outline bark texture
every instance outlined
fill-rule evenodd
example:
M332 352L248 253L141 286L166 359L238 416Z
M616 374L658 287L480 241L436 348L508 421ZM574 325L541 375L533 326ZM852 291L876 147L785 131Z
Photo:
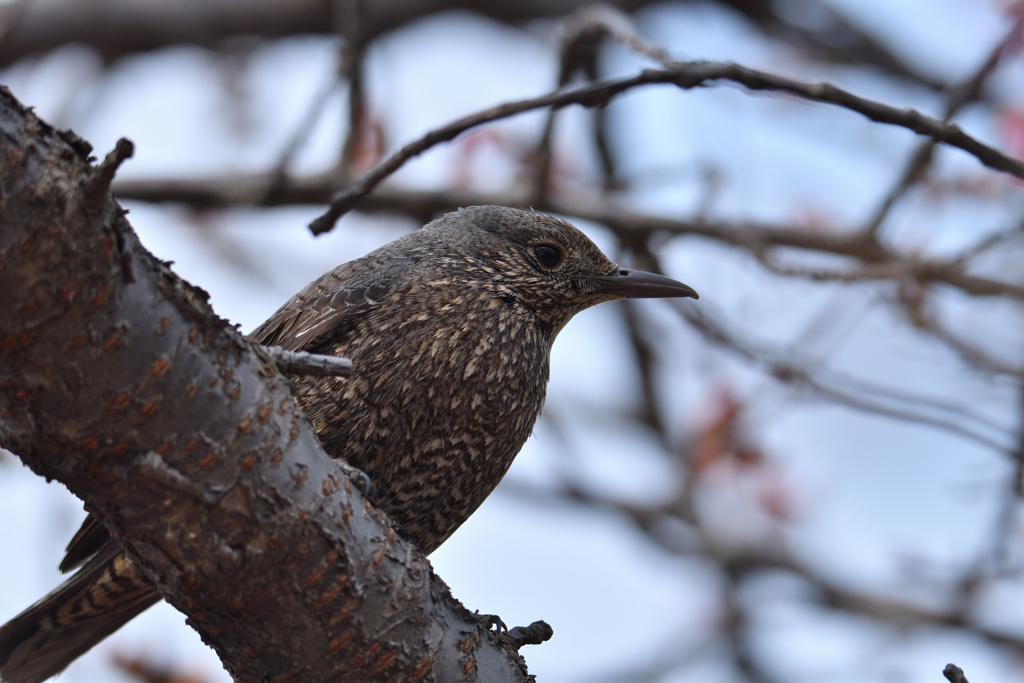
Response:
M507 637L487 632L432 573L429 565L350 484L345 469L324 455L273 362L209 309L204 292L175 276L168 267L142 248L108 189L117 161L131 152L125 143L96 169L88 161L89 145L72 134L53 130L0 88L0 417L0 442L40 475L60 481L106 519L110 530L217 653L232 676L238 681L526 680L526 667Z

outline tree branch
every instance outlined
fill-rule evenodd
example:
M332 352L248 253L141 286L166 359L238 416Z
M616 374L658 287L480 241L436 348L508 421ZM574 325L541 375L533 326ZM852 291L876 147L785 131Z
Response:
M19 3L7 13L16 25L0 46L0 64L6 65L26 56L51 50L61 45L75 43L91 46L108 62L133 52L155 50L178 44L217 46L235 36L271 37L298 34L336 34L329 0L312 0L181 0L172 4L153 3L141 5L135 0L106 0L101 3L84 3L77 0L51 0L47 2ZM770 35L775 35L812 53L815 58L832 62L874 65L899 78L907 78L937 90L946 85L915 69L820 0L812 0L805 10L827 18L819 27L811 29L780 16L776 4L762 0L722 0L722 4L737 10ZM589 3L579 0L547 0L540 2L509 0L376 0L369 4L362 32L367 41L431 14L468 9L510 24L522 24L538 18L563 16ZM651 0L605 0L609 4L631 13L653 4Z
M1013 435L1003 426L964 405L939 401L920 395L868 383L847 375L823 368L815 368L778 350L740 338L713 317L706 303L699 309L671 301L670 306L698 332L710 342L760 366L774 378L810 390L820 398L863 412L926 425L970 439L999 453L1009 453L1012 448Z
M1003 296L1024 300L1024 286L963 273L963 259L959 257L946 261L934 261L890 251L870 236L862 233L832 231L816 232L784 226L759 223L734 223L672 219L638 213L599 202L565 201L552 198L534 204L527 194L494 194L465 191L427 191L384 189L355 200L355 207L366 212L398 211L426 222L440 213L456 210L463 206L495 204L562 214L605 225L627 244L636 244L656 233L701 236L742 248L761 258L769 247L785 247L850 257L873 266L841 271L788 268L772 262L766 264L779 274L816 280L854 281L912 277L922 282L944 283L973 296ZM182 202L202 209L259 204L268 176L252 175L196 180L121 181L114 184L114 192L119 198L155 202ZM331 193L334 181L331 175L324 174L292 180L284 194L276 198L272 205L322 203Z
M290 351L278 346L262 346L263 351L269 355L283 374L290 375L321 376L347 376L351 374L353 364L351 359L311 353L300 351Z
M435 145L452 140L462 133L478 126L529 111L550 107L558 108L576 104L586 107L603 107L614 97L639 86L655 84L673 84L683 89L714 85L719 81L734 82L752 91L768 91L785 93L804 99L834 105L861 114L873 121L902 127L967 152L989 167L1024 179L1024 163L988 146L963 132L958 126L910 109L899 109L855 95L828 83L806 83L737 65L707 62L680 63L670 69L649 69L633 77L601 82L567 91L559 90L539 97L502 104L463 118L429 132L383 160L333 197L328 210L309 225L314 234L321 234L332 229L338 218L353 208L359 200L407 162Z
M236 681L458 680L475 674L481 680L526 680L526 666L506 637L486 631L432 573L429 564L349 482L350 467L327 458L291 396L289 384L250 343L209 309L205 293L181 280L142 247L109 194L96 212L85 211L95 172L75 147L0 88L0 187L0 442L40 475L59 480L106 519L111 532L215 651Z
M1013 26L1004 38L990 53L988 58L972 75L959 85L949 90L943 119L947 121L953 117L966 105L978 99L985 83L998 66L1008 48L1019 42L1024 25L1024 6L1018 6L1014 11L1017 15ZM929 140L919 144L911 156L900 178L883 201L867 225L865 232L874 235L898 200L912 187L925 177L934 157L935 140Z
M604 513L609 512L620 515L634 524L648 540L667 551L680 555L705 558L720 566L730 576L740 579L766 572L782 571L803 579L815 592L808 600L823 607L860 615L906 628L910 626L935 626L962 629L994 644L1008 646L1016 650L1024 650L1024 639L1020 635L994 628L975 619L971 604L957 604L955 608L924 608L897 596L889 597L873 595L853 588L848 588L823 575L811 565L803 562L786 550L775 545L739 548L730 544L717 542L708 529L701 526L700 519L681 521L675 508L680 503L674 499L661 506L633 505L613 500L567 481L560 488L552 489L513 479L506 479L498 490L524 500L550 505L571 505ZM670 516L687 524L689 543L668 543L657 537L656 531L665 527L658 524Z

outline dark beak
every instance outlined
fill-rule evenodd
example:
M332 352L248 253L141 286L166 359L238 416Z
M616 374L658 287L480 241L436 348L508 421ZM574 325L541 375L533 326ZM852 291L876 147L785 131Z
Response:
M597 285L597 292L624 298L657 298L682 297L699 298L697 292L689 286L670 278L660 275L639 270L619 269L615 274L600 276L592 276L588 279Z

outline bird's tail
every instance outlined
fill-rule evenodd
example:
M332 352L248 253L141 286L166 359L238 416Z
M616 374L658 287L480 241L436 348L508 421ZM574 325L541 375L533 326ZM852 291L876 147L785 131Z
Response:
M115 543L110 542L72 577L48 595L0 628L0 682L5 683L39 683L63 670L75 659L161 598L154 584Z

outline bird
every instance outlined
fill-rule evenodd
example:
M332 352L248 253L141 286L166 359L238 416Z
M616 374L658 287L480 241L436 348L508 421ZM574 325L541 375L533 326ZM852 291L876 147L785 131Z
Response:
M400 534L426 555L434 551L475 511L500 482L530 434L544 404L553 340L574 315L596 304L621 298L699 297L691 287L666 276L618 267L581 231L567 221L541 213L497 206L476 206L449 213L361 258L342 264L309 284L247 336L257 344L350 358L354 369L348 377L293 377L293 393L328 455L363 471L376 492L375 504L389 516ZM161 599L155 585L109 535L101 519L91 514L69 544L61 571L82 568L64 584L0 628L0 682L38 683L57 673L116 629Z

